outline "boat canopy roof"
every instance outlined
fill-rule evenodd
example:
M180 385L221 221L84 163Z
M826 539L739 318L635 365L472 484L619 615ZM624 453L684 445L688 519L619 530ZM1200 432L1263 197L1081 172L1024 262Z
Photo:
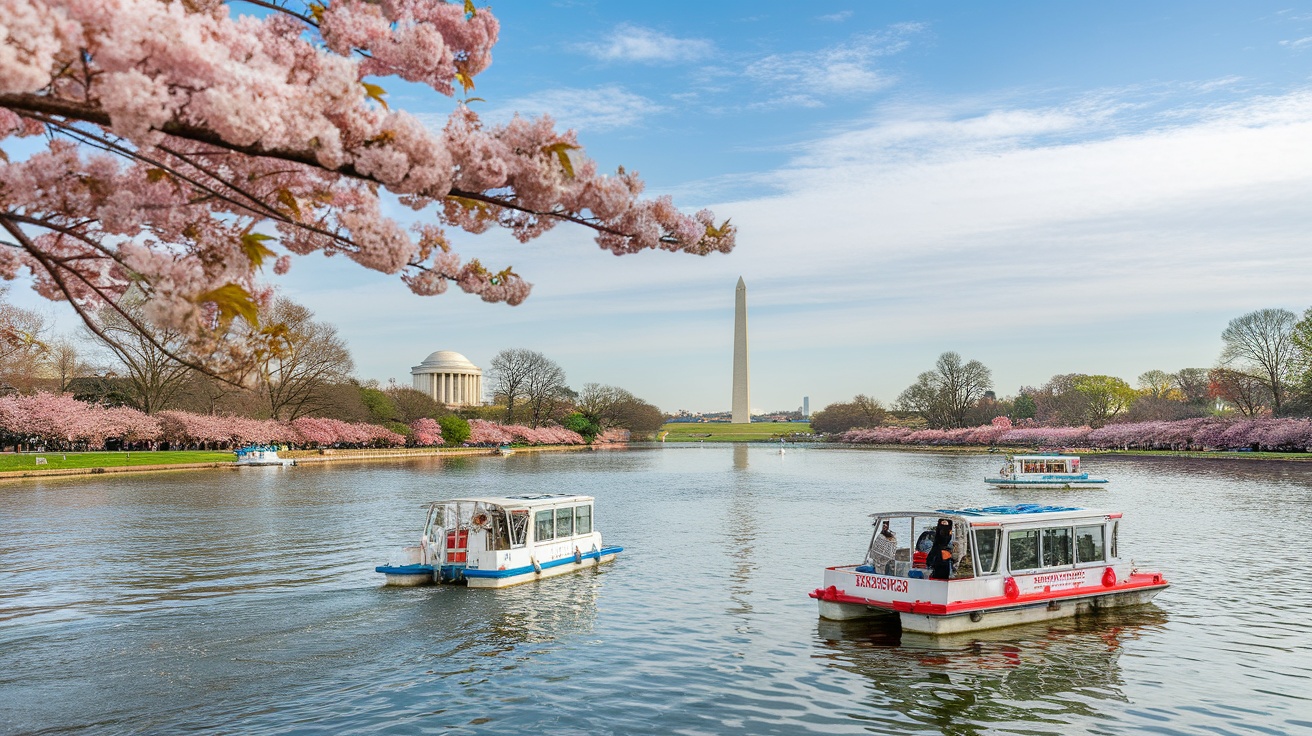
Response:
M527 495L515 496L483 496L454 498L432 502L424 506L429 507L461 502L466 503L479 503L504 507L525 508L546 507L565 504L593 502L594 498L589 496L568 494L539 494Z
M870 518L883 519L914 517L935 517L950 518L970 525L991 526L1006 522L1017 523L1056 519L1102 517L1111 516L1119 518L1120 514L1084 508L1033 504L1019 504L1011 506L996 506L973 508L886 512L870 514Z
M1035 460L1058 459L1079 459L1078 455L1065 454L1059 453L1041 453L1037 454L1032 454L1022 455L1018 454L1008 456L1014 460Z

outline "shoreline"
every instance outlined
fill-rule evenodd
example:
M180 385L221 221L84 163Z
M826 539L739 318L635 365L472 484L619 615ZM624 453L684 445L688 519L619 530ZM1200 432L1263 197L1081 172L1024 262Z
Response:
M455 448L368 449L296 450L280 453L281 458L295 461L296 465L313 465L342 462L367 462L383 460L401 460L432 457L456 457L460 456L491 457L499 456L498 448L463 447ZM241 468L234 460L228 461L122 466L102 466L82 468L0 471L0 482L11 482L47 478L64 478L113 474L209 470L237 470ZM559 452L627 447L622 443L610 445L553 445L514 447L511 453L530 452Z
M1259 461L1312 462L1312 453L1285 453L1264 451L1248 452L1179 450L1116 450L1081 448L1064 448L1059 451L1013 447L1003 448L984 446L930 446L830 443L808 443L812 448L821 449L825 448L882 451L899 451L933 453L994 455L1041 454L1055 452L1080 456L1131 457L1166 459L1232 460Z

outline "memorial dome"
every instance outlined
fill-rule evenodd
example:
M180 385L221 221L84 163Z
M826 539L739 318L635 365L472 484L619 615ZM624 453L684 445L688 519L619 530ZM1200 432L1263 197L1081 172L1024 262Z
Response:
M463 355L455 351L441 350L432 353L423 360L418 368L429 369L478 369L475 365Z

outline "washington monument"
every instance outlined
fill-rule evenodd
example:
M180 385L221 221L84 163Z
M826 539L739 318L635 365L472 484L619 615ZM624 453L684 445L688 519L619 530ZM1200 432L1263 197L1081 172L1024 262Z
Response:
M749 391L749 377L747 323L746 288L744 281L740 276L736 289L732 403L732 411L731 422L736 423L750 423L751 419Z

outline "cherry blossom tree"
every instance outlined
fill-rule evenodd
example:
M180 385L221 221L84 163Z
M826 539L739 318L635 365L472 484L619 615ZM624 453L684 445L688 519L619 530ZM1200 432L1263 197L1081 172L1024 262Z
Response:
M215 344L235 319L257 322L257 307L272 296L258 278L262 265L284 274L295 254L340 254L369 269L397 275L417 294L440 294L452 284L487 301L519 304L531 288L513 269L490 267L453 251L452 231L480 233L499 225L525 243L564 221L593 230L599 247L619 255L653 248L701 254L732 249L736 231L727 221L717 225L709 210L685 215L666 197L639 199L644 184L630 171L602 174L571 131L557 132L549 117L488 125L460 98L440 131L386 101L387 84L419 83L444 96L467 95L489 63L500 25L488 9L433 0L248 0L260 15L237 12L222 0L0 0L0 137L45 135L45 148L22 160L0 160L0 278L30 270L38 292L51 299L68 300L84 319L101 303L115 303L131 283L148 293L147 322L191 335L189 351L214 365L244 357L236 347L215 353ZM390 198L427 216L411 233L382 211Z
M425 417L416 420L409 425L413 433L414 443L419 446L432 446L444 444L442 429L436 420Z

